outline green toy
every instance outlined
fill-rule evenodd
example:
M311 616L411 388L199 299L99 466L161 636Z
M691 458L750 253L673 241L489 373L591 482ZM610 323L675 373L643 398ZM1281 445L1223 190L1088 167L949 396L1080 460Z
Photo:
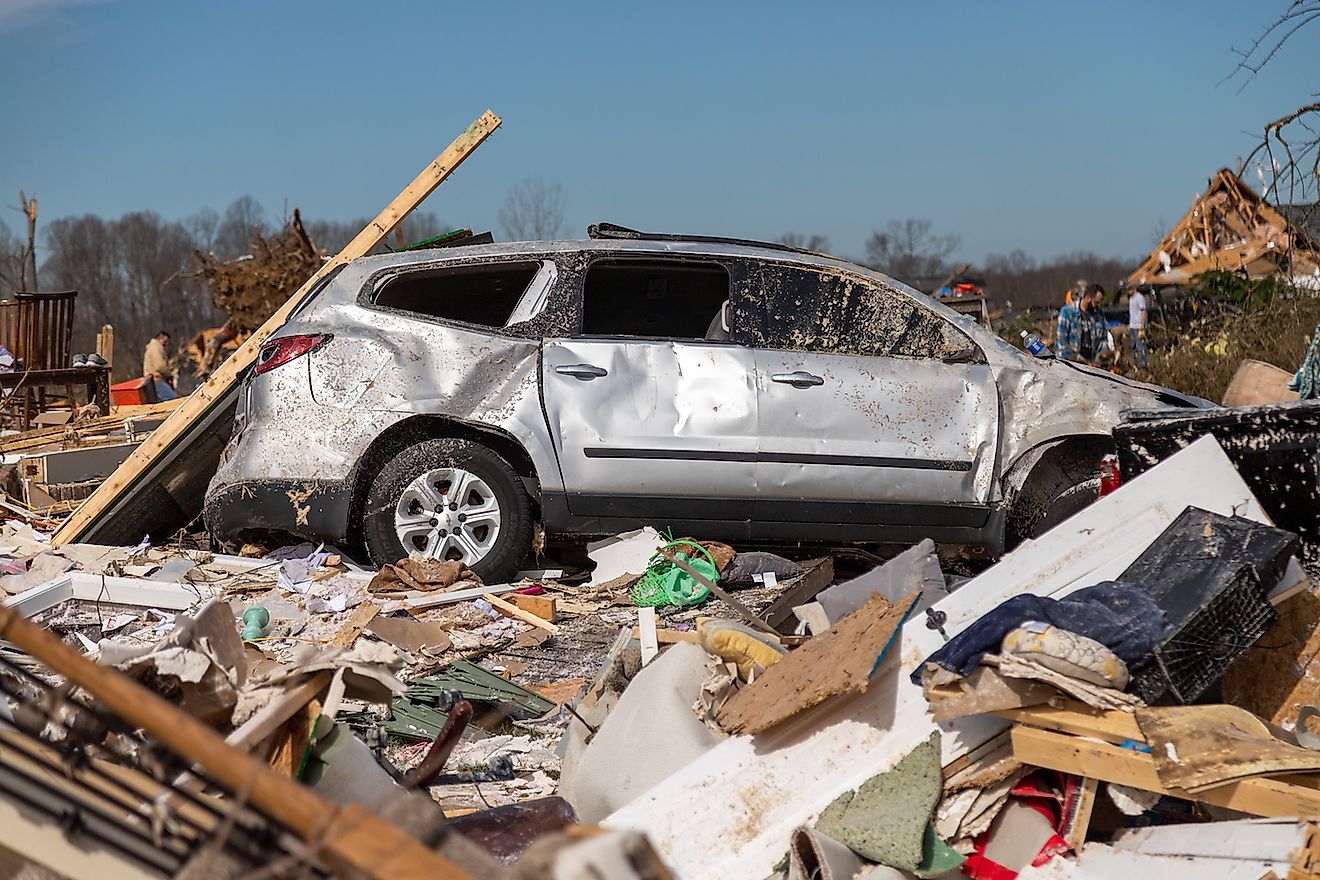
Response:
M242 641L249 641L263 636L270 622L270 615L267 609L259 605L254 605L245 610L242 616L244 626L242 632Z

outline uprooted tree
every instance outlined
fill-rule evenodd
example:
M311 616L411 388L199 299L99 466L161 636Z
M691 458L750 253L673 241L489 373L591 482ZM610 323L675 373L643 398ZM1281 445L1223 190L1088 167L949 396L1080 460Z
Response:
M325 256L304 229L299 211L295 209L290 219L281 230L271 235L253 231L249 255L233 260L222 260L210 253L194 251L199 268L196 274L205 282L215 306L228 316L224 327L203 330L189 342L187 349L202 377L209 375L222 361L227 345L237 345L258 328L288 300L323 263Z

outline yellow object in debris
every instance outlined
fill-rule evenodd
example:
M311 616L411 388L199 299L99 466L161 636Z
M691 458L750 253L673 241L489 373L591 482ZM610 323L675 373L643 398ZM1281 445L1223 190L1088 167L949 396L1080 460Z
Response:
M750 680L754 671L768 669L785 654L786 650L766 634L757 632L749 627L730 621L704 617L698 619L698 631L703 648L726 661L737 664L739 675L744 681Z

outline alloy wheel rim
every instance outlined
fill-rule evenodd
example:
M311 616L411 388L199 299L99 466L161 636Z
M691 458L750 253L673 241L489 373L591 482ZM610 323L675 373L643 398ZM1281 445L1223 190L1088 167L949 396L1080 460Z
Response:
M458 561L471 566L485 558L495 546L500 530L500 508L497 498L487 483L476 475L462 468L449 467L430 470L412 480L404 489L395 510L394 522L397 536L406 553L448 561Z

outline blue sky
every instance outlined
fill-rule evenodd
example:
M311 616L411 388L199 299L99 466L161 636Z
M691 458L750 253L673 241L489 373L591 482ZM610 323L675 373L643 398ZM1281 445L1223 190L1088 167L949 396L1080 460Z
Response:
M929 217L939 231L959 233L967 260L1018 247L1040 257L1081 248L1125 257L1149 251L1157 223L1174 223L1212 173L1248 152L1263 125L1320 93L1320 26L1304 32L1252 83L1220 82L1235 66L1231 47L1244 47L1288 1L1105 2L569 3L164 2L157 0L0 0L0 205L14 205L19 186L40 198L42 217L152 209L174 219L250 192L275 216L296 205L308 217L346 219L375 213L468 122L490 106L506 124L425 206L452 224L497 229L497 209L512 184L530 175L564 184L573 234L600 219L651 229L770 238L788 231L827 234L836 253L860 256L868 233L893 218ZM12 230L22 217L0 208Z

